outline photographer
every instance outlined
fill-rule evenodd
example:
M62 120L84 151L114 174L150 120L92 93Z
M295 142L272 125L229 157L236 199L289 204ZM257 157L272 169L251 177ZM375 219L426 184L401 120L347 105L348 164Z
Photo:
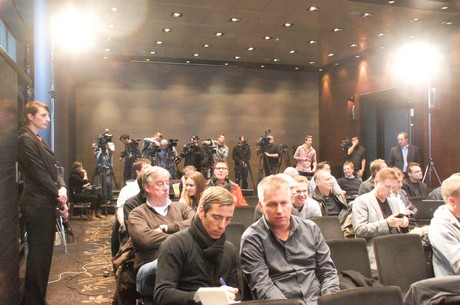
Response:
M103 218L100 212L100 207L103 202L103 197L102 197L100 188L92 188L88 180L87 172L84 168L82 162L75 161L73 164L71 173L69 179L69 197L76 201L87 201L91 202L90 209L87 216L87 220L93 220L94 217L99 218Z
M304 140L305 140L304 144L297 147L293 158L297 161L296 168L299 172L299 174L306 177L310 180L315 173L317 164L316 153L315 149L312 146L312 135L307 135Z
M247 181L249 169L249 161L251 157L251 150L246 138L242 135L240 135L238 145L233 148L232 153L232 158L235 163L235 182L240 185L242 189L248 189L248 181Z
M139 148L139 144L137 140L132 140L128 134L122 134L119 139L125 146L125 150L121 154L119 160L121 161L125 158L123 177L125 186L127 181L132 180L136 178L136 174L133 168L134 161L139 158L140 158L141 154Z
M185 159L184 164L184 166L192 165L195 167L197 171L201 171L201 164L204 157L204 153L203 149L199 146L199 139L201 139L197 136L192 136L190 139L190 143L184 145L182 154L180 155L183 155Z
M266 136L259 141L260 151L264 156L264 165L265 175L267 176L278 173L277 172L279 164L279 158L281 154L281 147L274 143L274 137L267 134L271 132L269 130L268 133L266 131Z
M352 162L355 170L354 174L359 178L363 177L366 166L365 152L365 148L359 144L359 137L355 136L351 138L351 142L346 140L342 141L342 149L347 152L346 160Z
M109 129L105 129L103 133L100 134L96 142L93 142L92 146L94 153L96 157L97 167L97 173L100 177L100 180L102 188L102 193L106 199L111 201L113 200L112 187L113 161L113 154L115 151L115 146L112 140L113 136L110 134Z
M170 139L169 141L165 139L163 139L160 143L160 150L157 155L158 159L158 166L165 168L170 174L172 179L176 176L175 173L174 165L175 165L174 161L175 159L178 155L176 150L174 146L177 146L177 139Z
M152 164L152 166L158 165L157 155L160 150L160 143L163 138L162 134L158 132L153 136L155 137L145 138L143 140L143 146L141 156L146 159L150 160Z
M204 174L206 178L210 177L214 174L213 167L217 160L226 160L228 156L229 152L229 148L225 145L226 136L223 134L219 135L217 140L209 139L202 142L205 155L205 163L203 167Z

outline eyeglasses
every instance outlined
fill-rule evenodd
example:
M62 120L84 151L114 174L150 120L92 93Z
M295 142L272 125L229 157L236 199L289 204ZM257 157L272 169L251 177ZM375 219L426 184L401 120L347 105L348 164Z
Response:
M228 170L228 168L226 167L216 167L215 170Z

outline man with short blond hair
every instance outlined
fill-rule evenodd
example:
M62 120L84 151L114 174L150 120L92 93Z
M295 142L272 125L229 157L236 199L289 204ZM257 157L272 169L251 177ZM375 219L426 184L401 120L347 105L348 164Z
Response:
M452 275L460 275L460 186L460 174L458 173L451 176L444 181L441 186L441 191L445 205L440 206L434 213L429 230L429 238L433 251L433 268L436 277Z
M293 203L294 207L299 211L299 216L306 219L314 217L318 217L322 216L321 209L318 203L310 197L308 195L308 187L309 183L308 179L304 176L300 175L294 178L295 182L296 182L295 187L295 191Z
M359 188L361 184L361 179L355 176L354 173L354 166L352 162L348 161L344 163L343 167L344 177L338 179L337 181L341 189L347 193L345 194L347 198L355 198L358 194Z
M291 215L291 202L288 182L277 176L267 176L258 185L259 204L263 213L263 217L249 227L244 233L241 240L241 268L253 298L258 300L265 299L297 299L303 305L316 303L319 296L339 291L339 281L336 269L330 257L330 251L317 225L306 219Z

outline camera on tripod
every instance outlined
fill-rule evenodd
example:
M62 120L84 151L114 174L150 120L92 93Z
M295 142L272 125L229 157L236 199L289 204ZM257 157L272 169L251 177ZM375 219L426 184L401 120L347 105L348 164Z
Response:
M174 146L175 147L176 147L178 142L178 139L169 139L168 142L167 147L168 145L169 150L172 150Z
M114 135L110 134L109 129L105 129L98 137L97 142L98 147L102 149L105 149L107 143L112 142L113 136Z
M216 153L217 152L217 148L216 141L211 139L210 139L202 142L203 146L203 148L205 152L208 156Z
M348 151L349 148L352 147L353 144L351 140L347 138L347 139L342 140L341 145L343 151Z
M150 161L152 157L156 156L159 151L160 153L160 143L150 138L145 138L144 141L144 147L142 151L142 155L143 157L149 159Z
M260 137L259 141L257 142L257 146L262 147L260 148L265 148L269 143L271 139L270 132L271 134L271 130L265 130L265 135Z

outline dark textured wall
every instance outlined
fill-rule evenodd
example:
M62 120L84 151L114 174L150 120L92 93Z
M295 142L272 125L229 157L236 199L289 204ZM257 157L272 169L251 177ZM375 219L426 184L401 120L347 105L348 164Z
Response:
M166 138L178 138L180 150L192 135L198 135L202 138L216 138L221 132L227 135L227 143L230 149L235 145L239 135L243 134L248 137L252 150L252 168L255 175L257 171L256 142L266 129L271 129L276 142L290 145L289 152L292 159L292 145L301 144L306 134L312 134L315 139L315 145L319 145L318 114L318 85L316 73L197 66L130 63L91 62L86 64L65 65L65 71L61 70L59 80L60 107L67 110L68 115L59 116L57 125L62 125L58 132L69 138L69 143L63 143L55 149L64 151L75 146L74 159L82 160L92 172L95 162L91 154L91 142L106 128L110 129L119 154L122 148L122 143L118 141L119 136L126 132L136 139L151 136L157 131L161 131ZM114 169L121 181L121 167L118 161ZM68 167L73 160L69 158ZM229 165L233 168L233 162Z

